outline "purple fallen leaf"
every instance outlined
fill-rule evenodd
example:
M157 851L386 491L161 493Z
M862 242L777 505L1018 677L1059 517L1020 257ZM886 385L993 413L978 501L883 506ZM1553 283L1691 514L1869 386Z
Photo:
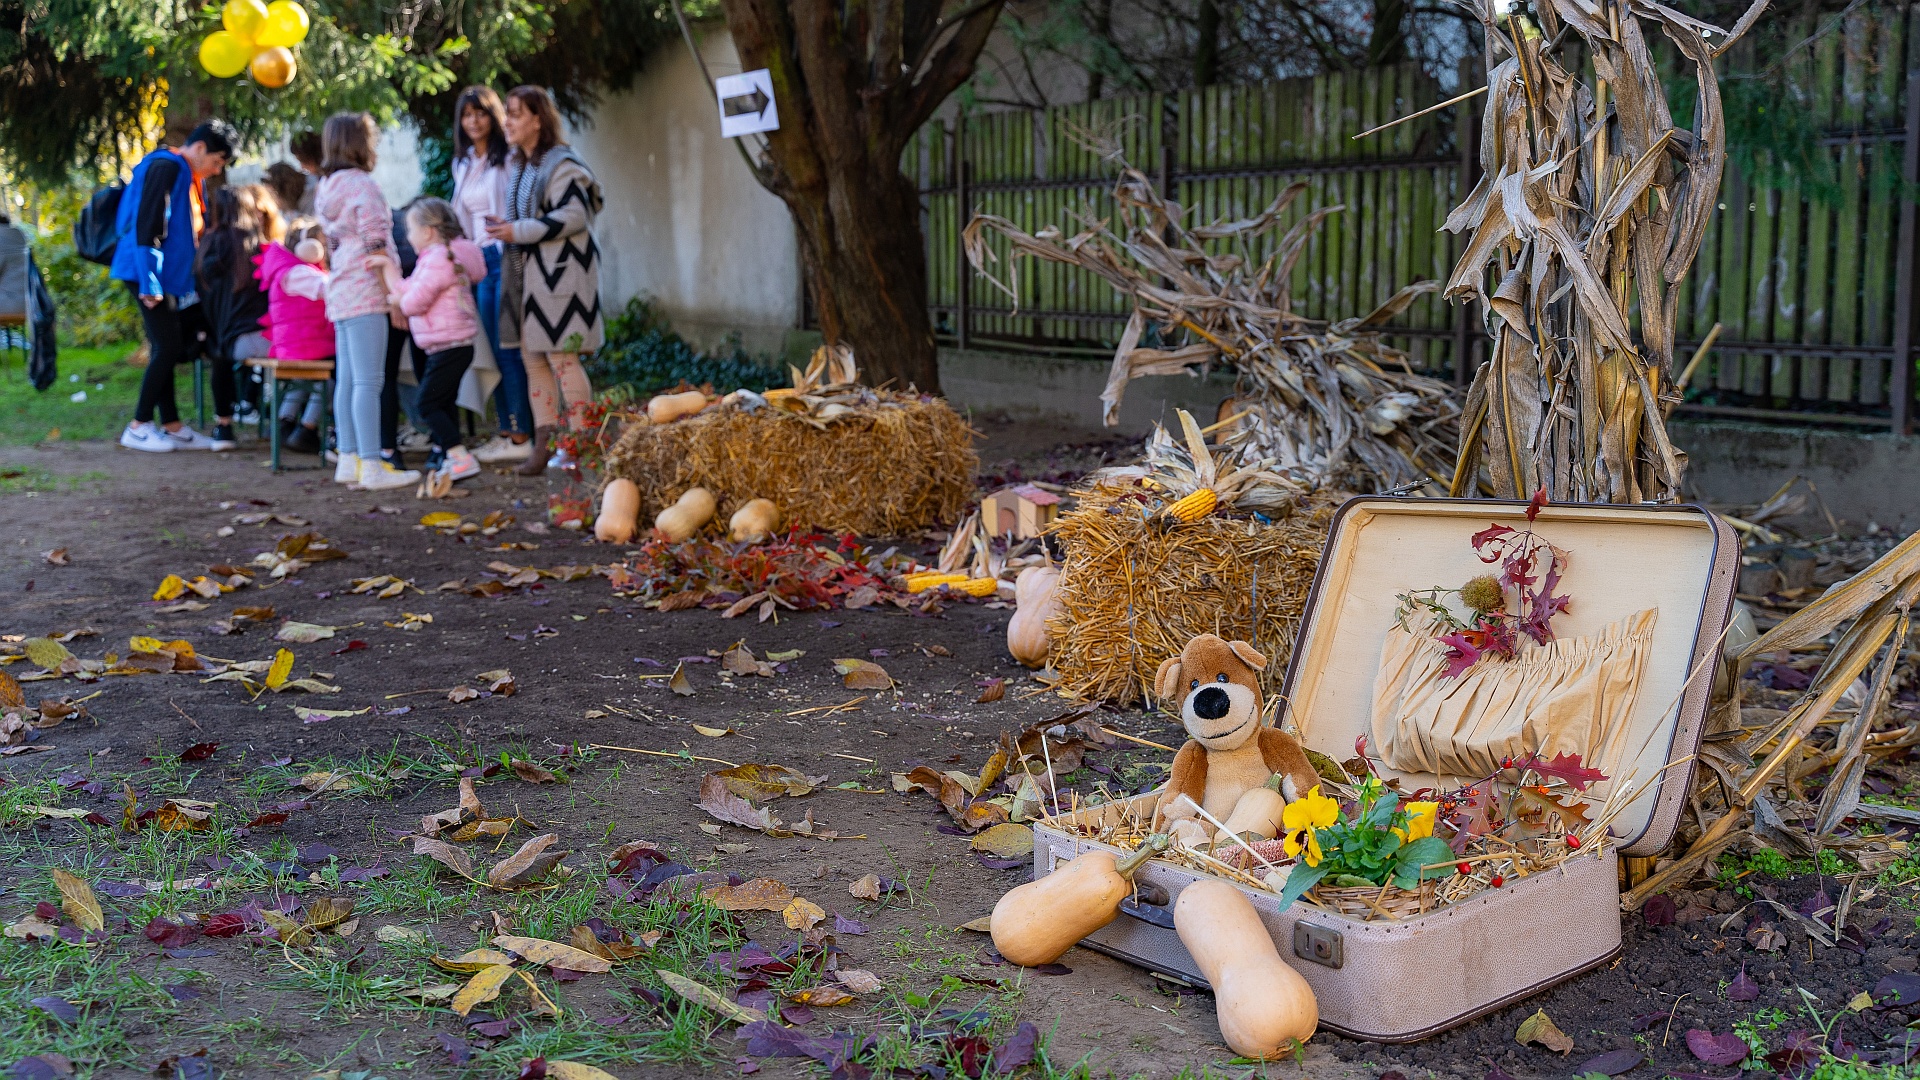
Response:
M814 1020L814 1012L810 1007L800 1004L788 1003L781 1006L779 1011L782 1019L791 1025L804 1025Z
M751 1075L760 1071L761 1065L748 1056L741 1056L734 1059L739 1072L743 1075Z
M1037 1051L1038 1029L1031 1021L1021 1021L1014 1034L992 1050L992 1063L995 1070L1008 1073L1031 1064Z
M56 996L43 996L31 998L28 1004L66 1024L77 1022L79 1018L79 1009L72 1001Z
M1674 923L1678 908L1672 898L1664 894L1657 894L1648 898L1641 908L1644 923L1648 926L1666 926Z
M1071 974L1073 969L1058 962L1033 966L1027 969L1041 975L1054 976L1062 976Z
M605 1017L595 1018L593 1022L602 1026L617 1026L626 1023L631 1017L627 1014L621 1014Z
M1824 889L1803 900L1796 909L1800 915L1815 919L1831 927L1835 911L1835 902Z
M1686 1034L1685 1040L1689 1049L1697 1059L1712 1065L1733 1065L1745 1060L1749 1053L1749 1048L1743 1039L1732 1033L1716 1036L1709 1031L1701 1029L1690 1029Z
M825 619L817 620L817 625L824 629L829 629L836 628L842 625L840 621Z
M364 882L389 877L390 871L383 866L363 867L348 867L339 873L339 881L343 883L351 883Z
M187 984L168 984L164 988L169 995L176 1001L186 1001L200 999L203 995L199 990Z
M1646 1060L1644 1055L1637 1050L1618 1049L1597 1055L1590 1059L1574 1070L1576 1075L1584 1075L1598 1073L1608 1076L1619 1076L1639 1066Z
M556 982L567 983L578 981L583 977L584 972L562 967L550 967L550 973Z
M757 1013L764 1013L774 1000L772 990L762 989L744 991L736 995L735 1002L742 1007Z
M147 892L144 886L138 884L102 881L94 883L93 888L99 894L121 899L146 896Z
M217 950L201 947L199 948L179 948L165 949L163 955L169 959L193 959L211 957L217 955Z
M1806 1029L1795 1029L1782 1035L1779 1047L1764 1056L1767 1063L1778 1072L1791 1073L1819 1061L1827 1049L1822 1042ZM1841 1047L1837 1046L1833 1048L1835 1057L1845 1060L1850 1056Z
M890 650L883 648L870 648L869 652L870 658L886 658L890 656Z
M702 655L677 657L677 663L688 664L710 664L715 662L714 658Z
M1760 986L1748 976L1743 964L1737 976L1727 987L1726 996L1729 1001L1742 1002L1752 1002L1760 996Z
M181 1057L176 1066L176 1080L218 1080L218 1071L204 1053Z
M1004 858L985 854L978 855L978 860L983 867L996 870L1006 870L1027 867L1031 865L1031 860L1027 859Z
M1873 989L1872 995L1876 1002L1882 1006L1896 1005L1905 1006L1920 1002L1920 974L1909 972L1892 972L1880 979Z
M61 1055L36 1056L21 1058L9 1068L6 1075L10 1080L64 1080L73 1074L72 1065Z
M514 1018L493 1020L485 1020L469 1023L470 1029L488 1038L503 1038L509 1034L515 1025Z
M854 919L835 913L834 918L834 928L837 933L852 935L862 935L868 932L866 925Z
M660 661L647 657L632 657L633 662L643 664L655 668L665 668L667 665Z

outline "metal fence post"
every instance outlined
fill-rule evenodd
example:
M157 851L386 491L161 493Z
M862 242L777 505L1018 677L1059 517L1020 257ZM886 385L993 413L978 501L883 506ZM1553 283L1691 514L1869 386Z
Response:
M956 225L963 235L971 212L969 193L970 167L966 152L966 116L963 114L956 116L953 137L956 198ZM964 351L970 346L970 269L963 244L956 244L958 270L955 323L957 348Z
M1903 149L1902 189L1899 195L1900 211L1897 240L1893 355L1889 389L1891 404L1891 427L1894 434L1909 435L1912 431L1913 378L1914 362L1912 356L1914 312L1916 217L1914 187L1920 180L1920 73L1909 69L1906 80L1905 143Z

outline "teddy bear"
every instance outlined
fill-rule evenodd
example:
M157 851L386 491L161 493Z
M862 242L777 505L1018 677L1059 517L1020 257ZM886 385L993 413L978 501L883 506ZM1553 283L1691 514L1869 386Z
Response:
M1288 803L1303 797L1320 781L1301 744L1289 734L1264 725L1259 674L1266 666L1266 658L1246 641L1226 641L1211 632L1192 637L1179 656L1165 660L1156 672L1155 693L1170 706L1176 701L1189 739L1175 756L1168 785L1155 806L1155 820L1187 846L1202 846L1215 832L1181 797L1185 795L1220 822L1228 821L1244 794L1265 786L1273 775L1281 778L1280 793Z

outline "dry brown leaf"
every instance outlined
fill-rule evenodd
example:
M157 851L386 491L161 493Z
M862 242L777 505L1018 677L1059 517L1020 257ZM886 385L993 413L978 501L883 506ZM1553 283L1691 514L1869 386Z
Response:
M458 802L463 821L485 816L484 808L478 797L472 777L460 777L458 792Z
M876 873L867 873L850 884L849 891L852 896L858 899L869 901L877 901L882 897L881 880Z
M657 969L656 974L668 988L687 1000L717 1013L736 1023L748 1024L767 1019L764 1014L754 1012L734 1002L728 1000L710 987L665 969Z
M833 661L836 672L842 675L844 685L849 688L867 690L884 690L893 688L895 682L884 668L870 661L853 658L841 658Z
M575 948L610 961L623 961L646 952L648 948L630 944L623 933L618 940L611 942L602 942L589 926L581 925L574 927L570 934L570 944Z
M104 912L88 882L62 869L55 868L50 872L62 899L62 910L77 928L85 932L95 932L104 929Z
M800 931L810 930L826 916L826 912L820 906L809 900L795 896L782 910L783 920L789 929Z
M315 930L335 929L348 921L351 917L355 904L354 899L321 897L309 902L302 914L302 923Z
M41 553L43 557L50 565L61 566L69 565L69 556L67 547L57 547Z
M747 800L729 790L724 779L715 773L708 773L702 780L698 807L720 821L773 834L780 832L781 825L768 809L756 807Z
M502 986L515 972L509 964L500 964L485 968L478 972L454 995L450 1008L457 1014L464 1017L476 1006L497 999Z
M476 949L450 959L435 956L430 959L434 965L450 972L471 974L493 966L513 964L513 958L504 952L492 949Z
M499 819L480 819L461 826L448 835L449 839L455 842L464 842L473 840L483 836L506 836L519 818L501 818Z
M601 973L611 970L611 962L603 957L567 944L536 937L501 935L492 938L492 944L517 955L530 962L551 968L561 968L590 973Z
M509 670L503 668L482 673L475 678L487 686L488 691L497 696L513 696L517 691L517 684Z
M290 948L303 948L312 943L315 932L310 928L296 922L273 910L264 910L261 914L262 919L276 934L281 942Z
M471 880L475 876L470 856L463 850L455 848L443 841L423 836L413 838L413 853L417 855L426 855L462 876Z
M213 803L182 799L168 799L157 810L151 823L152 827L165 832L190 831L206 831L210 829Z
M837 987L823 985L797 992L788 996L789 1000L799 1004L815 1007L832 1007L852 1003L855 999L853 995Z
M976 698L974 703L988 703L1000 701L1004 698L1006 683L1005 679L994 679L989 681Z
M764 661L756 659L751 651L742 645L738 645L723 654L721 664L723 669L733 674L771 677L775 675L774 665Z
M1542 1008L1521 1022L1516 1032L1515 1040L1522 1045L1537 1043L1550 1050L1565 1055L1574 1050L1574 1042L1557 1027Z
M611 1074L594 1066L578 1062L562 1060L558 1061L548 1060L546 1064L546 1076L551 1080L619 1080Z
M727 789L754 802L763 802L783 796L805 796L827 781L827 776L810 776L788 766L747 763L736 767L718 770L713 775L721 777Z
M760 910L777 912L784 910L794 898L792 890L786 885L774 879L761 878L746 882L738 886L722 885L711 887L701 894L708 902L723 910L737 911Z
M554 772L514 757L510 762L510 766L516 777L527 782L537 784L560 782L562 778Z
M530 839L511 856L494 867L487 874L487 883L497 889L517 888L537 883L553 870L570 852L546 850L558 841L557 833L548 833Z
M481 695L479 690L467 686L459 686L450 690L446 696L449 701L455 703L463 703L467 701L478 699Z
M683 696L692 696L695 691L685 672L685 662L677 663L669 679L668 684L673 693Z
M975 919L961 925L958 929L980 933L991 933L991 915L986 915Z
M23 692L17 681L4 671L0 671L0 709L11 708L24 708L26 703Z
M1009 823L1003 823L991 827L973 837L970 846L973 851L989 853L1004 858L1018 858L1031 855L1035 847L1034 831L1028 826Z
M859 969L843 969L836 973L838 980L851 991L857 994L871 994L880 992L883 987L882 981L870 971Z

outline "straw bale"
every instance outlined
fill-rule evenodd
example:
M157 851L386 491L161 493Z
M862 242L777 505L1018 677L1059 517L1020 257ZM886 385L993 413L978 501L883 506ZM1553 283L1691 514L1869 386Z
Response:
M943 400L885 393L879 401L825 421L765 407L752 410L724 405L666 424L636 423L623 433L607 460L604 478L626 477L639 487L643 521L670 504L691 486L705 486L718 500L717 521L724 523L737 507L757 497L774 501L790 523L869 536L898 535L956 520L972 504L977 456L970 427Z
M1081 493L1078 505L1059 519L1054 529L1066 552L1058 583L1059 610L1048 624L1060 691L1079 699L1133 704L1150 693L1155 671L1164 658L1178 654L1190 638L1205 631L1252 643L1269 658L1261 683L1266 694L1277 693L1339 496L1317 495L1274 524L1214 513L1189 524L1169 526L1126 486L1102 485Z

